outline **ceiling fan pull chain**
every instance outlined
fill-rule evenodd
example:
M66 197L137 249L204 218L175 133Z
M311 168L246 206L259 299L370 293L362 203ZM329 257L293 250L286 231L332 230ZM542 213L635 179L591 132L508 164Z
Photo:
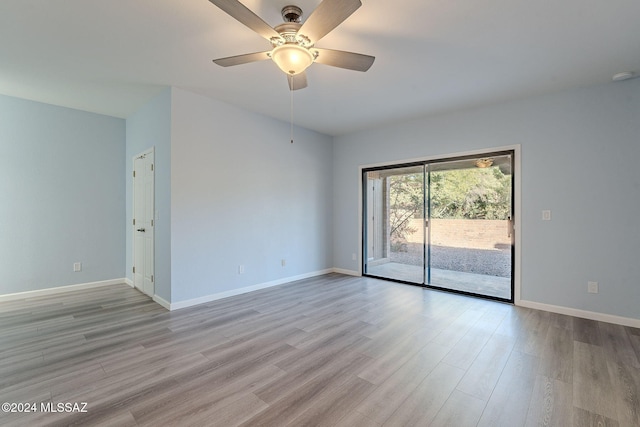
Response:
M292 73L290 76L291 81L290 82L290 86L291 90L290 91L291 95L290 102L290 142L292 145L294 141L293 132L293 111L294 105L293 100L294 92L293 87L294 89L294 83L293 81L294 77Z

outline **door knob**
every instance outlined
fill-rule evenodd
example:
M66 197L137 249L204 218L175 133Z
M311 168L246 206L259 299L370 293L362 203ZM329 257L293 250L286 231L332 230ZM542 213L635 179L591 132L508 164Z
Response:
M139 232L145 232L145 228L140 228L136 230Z

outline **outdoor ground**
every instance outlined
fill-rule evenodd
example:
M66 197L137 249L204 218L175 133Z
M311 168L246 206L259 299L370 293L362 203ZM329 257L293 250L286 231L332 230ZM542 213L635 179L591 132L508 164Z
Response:
M510 247L502 249L474 249L439 246L431 246L431 267L437 269L473 273L501 277L511 277L511 252ZM423 265L423 245L416 243L406 243L402 248L406 251L398 252L391 252L390 257L390 262L419 266Z

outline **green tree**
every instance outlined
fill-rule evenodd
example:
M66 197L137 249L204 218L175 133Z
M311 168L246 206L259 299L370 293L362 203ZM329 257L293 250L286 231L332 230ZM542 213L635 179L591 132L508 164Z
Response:
M407 234L416 232L415 228L410 227L410 219L417 217L422 217L423 207L423 173L414 173L412 174L397 175L389 177L389 220L391 244L393 250L397 250L401 249L402 243L405 239Z
M430 177L431 217L442 219L481 219L504 220L510 216L511 196L511 177L502 173L498 167L449 170L431 172ZM392 250L402 250L407 235L417 230L409 225L411 218L423 218L423 173L413 173L392 176L388 178L389 192L389 221Z
M435 172L431 172L431 217L436 218L463 219L489 219L502 220L507 219L510 214L511 198L511 178L501 172L498 167L480 169L463 169Z

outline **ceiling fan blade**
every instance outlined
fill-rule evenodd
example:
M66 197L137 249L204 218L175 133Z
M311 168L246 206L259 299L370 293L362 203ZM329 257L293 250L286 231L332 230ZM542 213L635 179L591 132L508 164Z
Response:
M213 62L221 66L226 67L265 60L271 58L267 55L271 52L266 50L265 52L261 52L246 54L223 58L215 59L214 58Z
M315 62L336 67L352 70L365 72L370 68L374 61L375 57L367 55L336 50L315 48L314 50L318 51L318 56L315 60Z
M362 5L361 0L324 0L311 14L303 24L298 33L307 37L314 43L318 41L345 20Z
M236 0L210 0L210 2L218 7L229 15L237 20L257 33L261 36L268 40L269 40L273 37L281 38L280 34L277 32L263 20L240 2Z
M292 76L288 75L287 78L289 85L290 90L297 90L302 89L307 87L307 77L305 72Z

